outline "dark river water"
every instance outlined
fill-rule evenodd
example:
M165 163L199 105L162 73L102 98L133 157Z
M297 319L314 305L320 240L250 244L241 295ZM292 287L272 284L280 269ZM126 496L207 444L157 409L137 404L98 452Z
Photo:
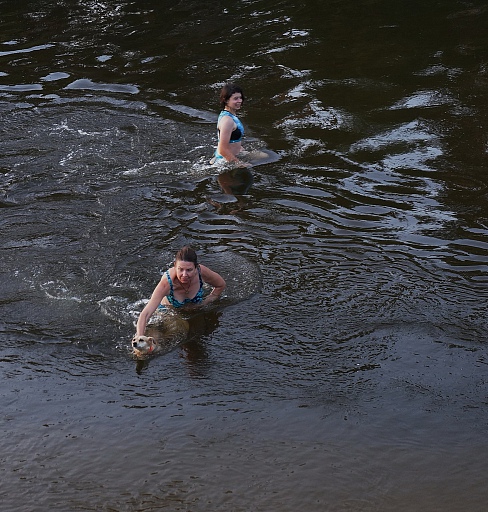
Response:
M0 1L0 269L1 509L6 511L377 512L485 511L488 498L487 300L488 296L488 5L483 0L244 0L238 1L92 0ZM201 261L223 275L229 287L217 307L192 314L186 340L167 340L163 353L139 362L129 353L135 318L178 249L187 242L197 248ZM245 196L225 195L218 179L220 170L207 164L215 147L219 88L228 80L239 82L248 97L241 115L246 131L245 148L271 150L279 156L252 169L254 184Z

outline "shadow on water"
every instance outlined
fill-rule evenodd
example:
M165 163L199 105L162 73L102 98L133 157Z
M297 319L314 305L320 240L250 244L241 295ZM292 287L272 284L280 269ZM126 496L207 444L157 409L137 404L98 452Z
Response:
M240 155L240 159L247 164L251 164L250 167L235 167L226 164L219 166L222 169L217 176L217 181L224 195L220 195L212 194L208 201L220 211L225 204L234 203L231 213L235 213L246 208L248 204L246 200L245 196L249 194L254 181L254 173L253 168L267 164L277 162L280 158L278 154L270 150L264 149L248 151L243 155Z
M212 194L209 198L209 203L213 205L218 211L223 211L226 206L231 208L228 210L233 214L245 209L248 204L246 197L254 181L253 173L250 169L244 168L236 168L219 173L217 180L224 194Z
M223 172L218 175L218 182L224 192L230 195L241 196L247 194L253 182L253 175L251 170L247 168L238 168Z
M189 375L194 378L206 378L211 370L212 361L209 354L206 341L218 328L220 324L219 320L224 311L214 310L216 311L205 311L197 314L189 320L189 331L187 340L181 345L181 355L188 369Z

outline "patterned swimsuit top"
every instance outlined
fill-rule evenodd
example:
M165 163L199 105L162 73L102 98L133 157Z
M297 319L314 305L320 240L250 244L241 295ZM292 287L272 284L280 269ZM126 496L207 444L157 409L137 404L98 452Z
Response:
M177 308L182 307L189 303L197 304L202 302L204 293L203 288L203 282L200 271L200 267L197 267L198 271L200 286L199 290L193 298L189 299L188 298L181 302L177 300L174 296L174 290L173 283L168 270L165 273L169 283L170 287L170 293L167 297L168 301L173 307Z
M220 141L220 130L218 127L220 120L225 116L229 116L233 120L236 125L236 129L232 132L231 137L229 142L232 143L240 142L244 134L244 127L242 123L239 118L228 111L224 110L219 114L217 125L218 133L218 138Z

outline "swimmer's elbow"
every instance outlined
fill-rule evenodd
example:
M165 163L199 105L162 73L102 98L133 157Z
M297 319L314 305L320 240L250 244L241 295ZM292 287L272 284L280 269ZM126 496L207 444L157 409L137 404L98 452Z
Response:
M222 294L225 289L226 285L225 281L222 278L222 283L219 285L214 287L212 291L212 295L218 297Z

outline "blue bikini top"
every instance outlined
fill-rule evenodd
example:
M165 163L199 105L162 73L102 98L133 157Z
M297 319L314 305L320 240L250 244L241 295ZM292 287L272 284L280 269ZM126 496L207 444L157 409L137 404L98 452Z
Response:
M168 301L173 307L178 308L190 303L197 304L202 302L204 293L203 288L203 281L201 275L200 269L201 268L197 267L199 276L200 288L194 297L190 299L188 298L181 302L174 298L174 292L173 283L168 270L165 273L167 278L170 285L170 293L167 297Z
M236 125L236 129L231 133L230 143L235 143L241 141L244 134L244 127L242 123L239 118L228 111L224 110L219 114L217 123L218 135L220 141L220 130L218 127L220 121L222 117L227 116L231 117Z

